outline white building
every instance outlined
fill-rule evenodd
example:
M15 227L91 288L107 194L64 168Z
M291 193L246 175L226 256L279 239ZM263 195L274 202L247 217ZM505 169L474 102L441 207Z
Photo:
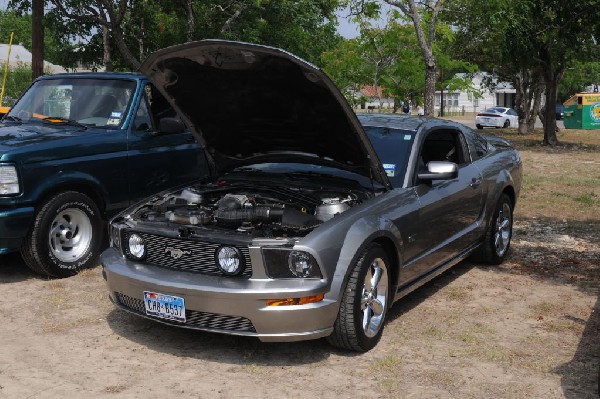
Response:
M9 67L14 67L25 64L30 66L32 62L32 54L26 48L21 45L14 45L13 43L10 53ZM44 71L53 74L66 72L65 68L61 66L53 64L47 61L44 61ZM8 44L0 44L0 63L5 64L8 58L9 46Z
M467 113L478 112L494 106L513 107L514 105L516 91L509 82L499 82L489 74L485 72L477 72L472 77L472 87L479 95L475 95L471 92L463 91L443 92L444 108L445 112ZM436 91L435 98L435 106L436 114L440 110L442 99L442 91ZM492 81L494 88L490 89L485 83L487 81ZM467 74L457 74L457 76L464 78Z

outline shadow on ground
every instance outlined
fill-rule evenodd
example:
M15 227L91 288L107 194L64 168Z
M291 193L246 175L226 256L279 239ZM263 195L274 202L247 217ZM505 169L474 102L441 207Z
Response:
M600 296L596 303L593 311L587 323L583 320L580 321L587 324L574 357L568 362L558 367L553 371L562 376L561 382L563 393L566 399L571 399L594 398L600 397Z
M0 284L9 283L14 283L34 279L43 278L36 274L30 269L25 264L18 252L5 255L0 255Z

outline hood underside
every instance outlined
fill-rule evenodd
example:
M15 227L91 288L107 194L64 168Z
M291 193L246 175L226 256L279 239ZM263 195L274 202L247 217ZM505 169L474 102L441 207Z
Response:
M215 40L206 40L167 48L151 54L140 68L176 109L214 160L219 171L227 171L239 166L261 162L306 162L336 166L373 178L383 184L387 182L373 149L354 113L338 90L324 73L314 66L282 50L259 45Z

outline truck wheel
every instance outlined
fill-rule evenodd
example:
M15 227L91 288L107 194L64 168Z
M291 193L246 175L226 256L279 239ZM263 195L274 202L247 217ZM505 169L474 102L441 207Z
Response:
M478 251L474 255L472 259L496 265L502 263L508 251L512 235L512 230L513 220L512 216L513 206L511 199L506 194L502 194L499 199L491 219L485 238Z
M342 298L338 316L334 325L334 331L327 339L330 344L337 347L362 352L372 349L380 340L382 333L389 300L389 287L388 256L381 246L373 244L364 251L354 266Z
M33 226L22 246L21 253L26 265L37 273L60 278L72 276L81 270L94 265L102 245L102 221L98 207L88 196L74 191L67 191L56 195L43 203L35 218Z
M481 130L482 128L483 130L483 126L479 124L476 125L477 129Z

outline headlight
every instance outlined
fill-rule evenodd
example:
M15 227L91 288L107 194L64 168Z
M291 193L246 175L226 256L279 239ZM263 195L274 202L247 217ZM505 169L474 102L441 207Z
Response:
M141 236L134 233L129 236L128 243L128 251L131 256L137 259L141 259L146 255L146 250L145 243Z
M272 278L322 278L319 266L313 256L306 252L283 248L263 248L263 258L267 275Z
M221 246L216 250L215 255L215 260L219 268L224 274L229 275L237 275L241 273L244 268L244 264L242 256L240 252L237 248L228 246Z
M17 173L15 166L0 166L0 195L13 194L19 194L20 190Z

